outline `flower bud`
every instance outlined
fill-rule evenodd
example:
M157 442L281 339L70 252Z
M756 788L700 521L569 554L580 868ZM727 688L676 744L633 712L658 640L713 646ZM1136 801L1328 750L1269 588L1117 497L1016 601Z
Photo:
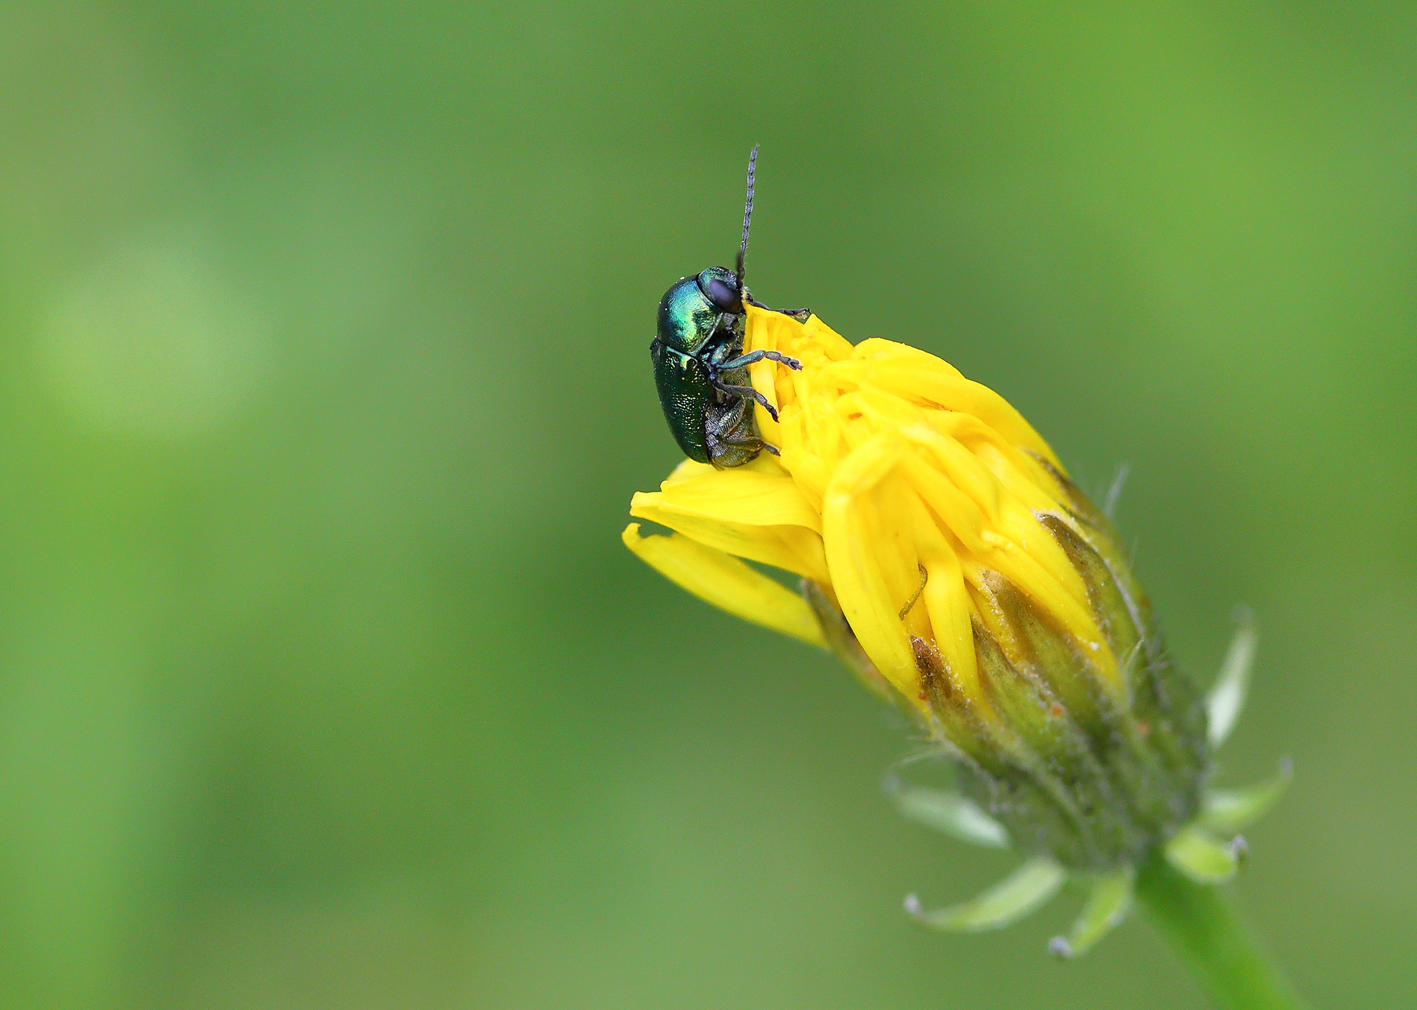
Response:
M1071 482L1052 450L1006 400L931 354L874 338L853 346L812 315L806 322L748 305L744 350L777 350L802 362L800 372L766 359L751 366L753 386L777 408L778 421L758 407L758 430L781 452L726 471L685 461L656 493L635 495L630 514L675 530L675 538L641 537L632 523L625 543L680 584L735 613L833 649L868 685L894 698L956 759L963 789L1007 827L1020 846L1072 868L1098 871L1133 864L1195 816L1208 764L1205 709L1192 683L1173 667L1112 525ZM804 598L791 597L766 575L735 558L795 573L804 580Z

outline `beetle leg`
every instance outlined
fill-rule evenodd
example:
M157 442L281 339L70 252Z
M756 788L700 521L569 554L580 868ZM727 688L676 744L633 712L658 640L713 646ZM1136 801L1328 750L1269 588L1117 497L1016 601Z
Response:
M801 370L802 365L799 360L773 350L760 349L752 351L717 366L723 369L730 369L744 367L762 360L771 360L785 365L794 370Z
M775 456L780 456L780 452L777 447L763 440L759 437L754 437L747 439L738 439L727 437L716 438L717 444L734 448L759 449L765 450Z
M752 399L766 410L775 422L779 419L777 411L773 405L760 393L751 386L744 386L721 383L716 379L712 379L713 386L718 390L738 396L745 399Z
M760 449L767 445L760 438L754 437L744 439L740 439L728 437L719 437L716 442L720 445L736 448L755 449Z
M775 311L789 316L800 322L804 322L811 316L811 310L807 308L790 310L784 309L774 309L758 301L744 289L742 296L744 301L756 307L771 311Z
M762 439L754 429L754 434L746 438L735 438L731 436L714 436L715 440L719 445L752 450L763 449L775 456L781 456L778 448ZM741 414L736 410L734 414L736 421L741 422ZM724 423L723 427L730 429L737 425ZM740 405L746 406L747 400L741 400Z
M716 445L721 447L744 450L754 455L761 450L766 450L774 456L780 456L779 449L757 437L742 439L725 437L716 439Z
M738 466L747 462L757 455L763 444L762 440L757 434L751 414L752 400L739 397L730 405L712 414L706 427L706 438L712 462L717 466Z

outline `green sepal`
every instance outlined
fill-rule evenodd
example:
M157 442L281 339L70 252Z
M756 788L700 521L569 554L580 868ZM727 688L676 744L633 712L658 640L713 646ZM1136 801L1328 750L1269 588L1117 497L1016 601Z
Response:
M1002 928L1033 912L1055 895L1066 879L1066 871L1055 861L1046 857L1036 857L1027 861L1003 881L973 899L935 911L923 912L918 898L912 894L905 899L905 910L921 924L944 931L977 932Z
M1208 789L1203 796L1201 811L1197 823L1218 835L1231 835L1257 820L1271 809L1287 790L1293 776L1292 763L1288 758L1282 760L1277 774L1269 779L1244 787L1233 789Z
M1219 840L1197 824L1192 823L1181 830L1166 843L1164 851L1167 861L1176 869L1195 882L1202 884L1214 884L1226 882L1234 876L1240 864L1240 855L1243 850L1243 841L1237 838L1228 843Z
M1257 643L1257 631L1251 614L1246 610L1241 616L1240 624L1228 650L1215 683L1206 696L1206 706L1208 718L1208 739L1212 750L1218 747L1229 735L1238 719L1248 694L1250 674Z
M904 785L893 775L885 779L884 788L905 817L967 843L990 848L1007 848L1009 843L1007 830L972 800L954 791L933 789Z
M1058 936L1050 941L1049 948L1056 955L1063 958L1073 958L1083 954L1124 921L1132 905L1136 871L1134 867L1128 866L1120 870L1093 878L1088 898L1079 916L1066 937Z

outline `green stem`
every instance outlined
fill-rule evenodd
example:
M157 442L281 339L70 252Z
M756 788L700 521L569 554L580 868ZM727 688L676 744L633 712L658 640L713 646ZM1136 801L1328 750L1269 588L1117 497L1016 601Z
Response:
M1171 867L1158 851L1141 866L1136 882L1136 896L1158 928L1196 972L1205 992L1216 1006L1228 1010L1304 1010L1303 1002L1264 951L1222 888L1197 884Z

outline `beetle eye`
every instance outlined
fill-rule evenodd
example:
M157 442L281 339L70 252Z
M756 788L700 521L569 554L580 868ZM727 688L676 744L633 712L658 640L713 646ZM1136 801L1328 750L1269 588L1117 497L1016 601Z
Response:
M736 312L742 308L738 290L735 285L715 277L709 279L705 287L705 293L712 303L722 311Z

